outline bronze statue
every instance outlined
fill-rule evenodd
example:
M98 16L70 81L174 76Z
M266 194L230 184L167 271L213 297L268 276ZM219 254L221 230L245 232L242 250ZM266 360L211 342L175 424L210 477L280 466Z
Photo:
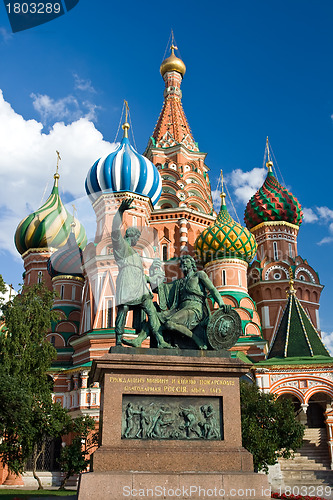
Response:
M159 301L159 309L158 316L162 329L162 333L170 337L169 341L177 344L176 338L182 335L193 340L199 349L207 349L206 332L206 327L210 316L210 312L207 302L207 290L218 304L223 312L229 312L231 307L223 303L223 300L219 293L204 271L198 271L194 259L189 255L185 255L180 258L180 265L185 277L170 283L164 283L165 276L162 267L162 263L159 259L155 259L149 271L149 281L154 291L158 291ZM149 324L143 324L142 330L137 338L124 341L127 345L139 347L149 334Z
M185 277L179 280L179 297L177 306L164 314L165 323L163 327L167 330L179 333L193 339L200 349L208 349L205 340L194 333L194 329L198 326L208 322L210 313L206 301L208 291L219 306L225 312L229 311L231 307L224 304L223 300L219 293L204 271L198 271L196 265L195 260L189 255L185 255L180 258L180 266Z
M113 246L114 257L119 269L119 273L116 282L116 303L118 307L117 315L115 323L116 345L121 345L128 311L134 307L138 307L147 314L149 327L151 332L156 338L158 347L170 347L164 340L160 332L160 323L152 299L153 295L148 288L140 255L133 248L137 243L141 235L139 229L135 227L127 229L124 238L120 229L125 211L131 209L133 198L131 199L124 199L115 215L113 220L111 237Z

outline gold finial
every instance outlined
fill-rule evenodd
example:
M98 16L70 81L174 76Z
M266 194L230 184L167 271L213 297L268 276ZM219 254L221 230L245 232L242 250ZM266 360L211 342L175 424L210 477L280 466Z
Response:
M171 30L171 43L170 48L171 52L170 56L164 59L160 67L160 72L163 78L166 73L173 71L179 72L183 78L186 71L186 67L184 63L180 58L175 55L174 51L179 49L176 45L176 42L174 37L173 30ZM169 46L169 42L170 38L169 38L167 46L166 51L167 52Z
M222 200L221 205L222 206L226 205L225 204L225 201L226 195L224 191L224 184L223 175L223 171L221 168L221 194L220 196Z
M174 54L174 50L178 50L178 47L176 46L175 39L173 31L173 29L171 29L171 48L170 46L171 50L173 56Z
M287 295L294 294L295 296L296 292L296 291L294 287L293 271L290 265L289 270L289 290L287 291Z
M273 162L271 161L270 157L269 142L268 137L267 135L266 141L266 145L268 160L266 164L266 168L267 167L269 173L272 173Z
M171 48L172 55L174 55L174 50L178 50L178 47L172 43Z
M122 126L123 131L124 129L124 134L123 136L124 138L128 138L128 130L130 127L130 126L127 120L128 120L129 108L128 103L125 99L124 101L125 107L125 122Z
M75 217L75 213L77 213L77 209L75 205L74 206L74 202L72 205L73 209L73 216L72 214L73 219L71 225L71 230L74 234L75 225L76 227Z
M58 170L59 172L59 163L61 160L60 154L58 150L56 150L57 158L56 173L54 174L55 184L56 188L58 185L58 180L60 177Z

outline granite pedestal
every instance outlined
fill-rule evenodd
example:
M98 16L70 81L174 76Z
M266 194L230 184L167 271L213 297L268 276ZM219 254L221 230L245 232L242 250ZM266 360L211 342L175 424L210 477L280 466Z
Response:
M160 498L252 498L257 500L271 497L266 476L254 473L252 455L242 447L239 384L239 377L248 371L248 365L217 352L149 349L113 348L109 354L95 361L92 368L93 379L99 382L102 390L101 401L101 429L100 446L93 455L93 472L81 475L78 500L96 499L97 489L99 498L114 500L140 497ZM142 408L153 409L155 417L149 430L139 425ZM209 407L214 415L214 433L210 433L211 420L205 411ZM166 417L159 426L154 424L164 412ZM168 421L168 410L175 408L172 419ZM178 419L183 420L184 426L174 422ZM128 407L134 415L128 417ZM198 422L198 415L202 416L203 422Z

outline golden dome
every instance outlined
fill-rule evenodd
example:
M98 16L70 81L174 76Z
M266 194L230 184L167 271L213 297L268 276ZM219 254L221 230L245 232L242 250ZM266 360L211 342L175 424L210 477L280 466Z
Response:
M212 260L217 260L227 258L236 258L250 262L255 256L257 248L256 240L249 230L234 221L228 212L225 202L225 193L222 192L221 197L222 199L221 208L216 221L204 230L196 239L194 246L201 262L205 264Z
M174 54L174 50L178 48L173 45L171 47L171 55L163 61L160 67L160 72L162 76L163 77L166 72L175 71L179 72L182 76L183 77L186 71L186 67L183 61Z

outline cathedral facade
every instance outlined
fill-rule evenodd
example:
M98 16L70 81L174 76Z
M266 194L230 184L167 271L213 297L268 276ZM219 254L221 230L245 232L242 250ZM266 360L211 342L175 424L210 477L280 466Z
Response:
M236 309L242 321L242 333L231 353L248 362L262 390L298 400L305 416L314 394L326 395L316 400L322 405L324 420L332 437L330 403L333 393L333 360L321 342L318 310L322 285L316 272L297 252L297 235L303 218L299 201L275 178L268 150L267 176L263 185L246 206L244 227L229 214L222 182L221 207L218 214L214 210L206 153L201 152L189 126L182 104L181 84L186 70L184 62L175 55L175 47L171 45L171 55L163 61L160 70L165 85L162 109L144 154L140 154L129 144L127 119L123 125L123 138L117 149L96 161L87 174L86 190L96 215L96 240L87 244L85 230L76 217L70 215L62 203L58 189L59 173L54 174L54 186L48 199L41 207L22 221L16 230L15 243L24 263L24 285L42 282L58 293L53 307L60 313L60 319L47 336L59 353L51 372L54 383L54 398L70 411L73 416L84 413L99 419L100 388L89 380L89 373L93 359L106 354L115 343L115 322L117 311L116 286L118 271L111 242L112 219L124 198L132 198L134 207L124 213L124 228L137 227L142 234L135 249L140 253L146 273L155 258L162 259L167 282L180 278L179 257L186 253L195 257L199 268L204 269L226 303ZM135 319L130 311L125 327L125 337L130 339L135 337ZM302 319L291 322L289 312ZM292 328L297 324L300 331L297 336ZM313 388L305 397L305 388ZM149 347L149 338L143 345Z

